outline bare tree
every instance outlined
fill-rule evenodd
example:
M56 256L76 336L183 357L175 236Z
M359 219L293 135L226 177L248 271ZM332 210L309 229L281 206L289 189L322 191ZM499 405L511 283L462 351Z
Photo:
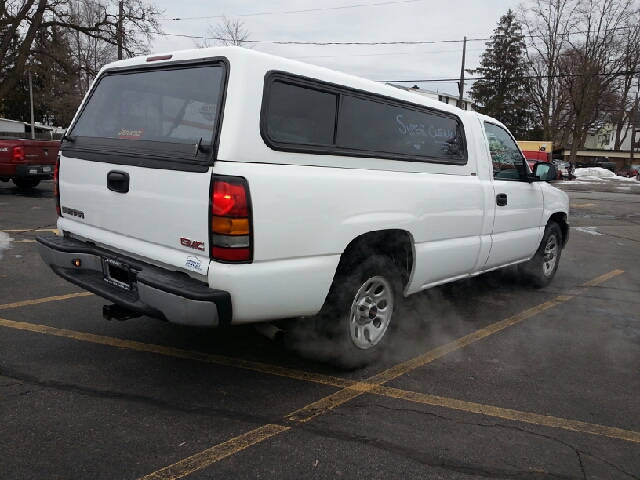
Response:
M69 32L75 32L84 38L92 38L113 45L118 45L118 0L85 0L79 3L85 3L95 9L97 16L92 23L82 23L82 19L77 14L78 0L10 0L0 2L0 26L3 30L3 35L0 41L0 58L10 55L13 61L0 72L0 98L4 97L18 82L31 55L37 33L47 29L56 28ZM128 56L147 51L147 46L154 35L162 34L158 19L161 12L153 5L145 3L141 0L124 0L124 23L127 34L124 39L124 50Z
M206 48L215 45L230 45L239 46L247 48L251 48L248 44L248 39L251 33L245 29L244 22L237 19L230 19L223 16L219 25L209 25L206 38L202 41L196 41L195 43L198 48Z
M614 102L612 102L609 118L610 123L614 126L614 150L619 150L627 135L628 131L628 126L632 118L632 112L638 108L634 104L634 96L632 92L636 78L640 69L640 11L636 10L633 15L629 17L629 23L626 27L626 33L627 41L622 41L621 50L624 74L616 78L616 90L617 94Z
M570 161L575 161L576 151L583 146L589 130L611 118L612 111L618 111L618 117L623 117L628 104L629 85L624 78L637 69L638 43L631 35L638 22L636 0L531 0L532 6L530 10L521 7L522 22L530 38L529 53L532 80L530 84L532 104L538 113L545 134L554 140L561 139L564 144L571 142L572 146Z
M572 120L572 115L567 103L568 99L566 94L560 89L557 81L559 65L558 61L567 44L570 32L575 30L576 22L574 15L579 0L532 0L528 6L520 5L519 10L519 18L527 38L529 71L530 80L527 84L530 95L531 103L541 125L544 139L555 141L560 139L565 128Z
M580 35L577 39L569 38L570 50L560 63L561 74L560 82L570 95L571 107L575 115L572 131L572 146L569 162L575 162L577 150L583 146L589 129L603 119L603 111L610 107L612 96L615 92L617 78L625 73L624 45L628 32L627 27L635 9L635 0L582 0L576 9L577 25Z
M68 32L69 41L77 68L79 82L81 91L86 92L102 66L117 59L117 45L92 36L83 35L78 29ZM69 3L71 17L76 24L85 26L94 24L99 21L102 15L101 5L83 0L76 0Z

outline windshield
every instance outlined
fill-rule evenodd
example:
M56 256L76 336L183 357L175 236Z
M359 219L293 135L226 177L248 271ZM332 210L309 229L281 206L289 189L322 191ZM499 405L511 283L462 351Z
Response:
M129 142L143 140L183 144L194 144L200 141L206 146L213 142L225 68L219 64L146 71L109 73L101 78L69 136L117 139Z

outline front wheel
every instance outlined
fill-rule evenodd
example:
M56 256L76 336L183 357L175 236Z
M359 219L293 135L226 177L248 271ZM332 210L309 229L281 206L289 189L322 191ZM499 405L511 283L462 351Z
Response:
M545 229L545 233L538 249L533 257L527 262L521 265L520 271L525 277L534 287L539 288L545 287L549 285L555 276L559 264L562 248L562 235L559 226L554 222L550 222Z

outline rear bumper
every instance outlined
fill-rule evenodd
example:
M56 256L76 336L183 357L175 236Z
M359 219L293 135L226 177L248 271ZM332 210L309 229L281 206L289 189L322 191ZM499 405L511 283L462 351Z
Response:
M36 177L41 178L48 179L52 178L55 165L16 165L16 177Z
M167 270L126 257L96 246L93 244L59 236L44 237L37 237L39 252L42 258L59 276L80 287L134 312L178 324L208 327L231 324L232 308L230 294L226 291L210 289L206 284L190 277L184 273ZM106 259L126 266L129 272L130 288L120 287L105 280ZM74 260L80 260L80 268L73 265Z

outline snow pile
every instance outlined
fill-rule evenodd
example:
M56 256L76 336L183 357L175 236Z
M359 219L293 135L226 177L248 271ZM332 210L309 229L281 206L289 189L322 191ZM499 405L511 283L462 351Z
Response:
M0 232L0 258L1 260L3 256L3 252L11 247L11 243L13 239L3 232Z
M594 177L596 180L604 178L609 178L616 177L615 173L611 172L610 170L604 169L600 167L591 167L587 168L579 168L575 169L574 175L578 178L582 180L587 179L584 177Z
M609 170L598 167L591 167L587 168L576 168L574 174L576 176L576 180L570 181L565 180L563 183L570 184L587 184L591 182L598 182L602 184L612 181L620 182L633 186L640 186L640 182L637 181L635 177L628 178L617 175ZM631 188L629 187L616 187L619 188Z

